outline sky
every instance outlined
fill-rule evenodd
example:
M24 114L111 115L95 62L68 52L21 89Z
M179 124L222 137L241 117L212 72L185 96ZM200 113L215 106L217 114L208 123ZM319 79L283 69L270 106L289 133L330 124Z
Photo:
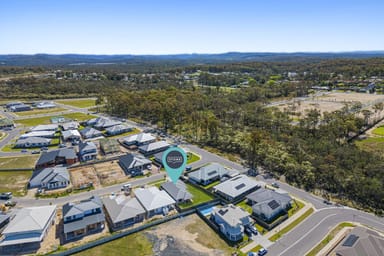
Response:
M384 50L384 0L230 0L102 0L0 0L0 54L26 54L45 53L58 54L67 53L90 54L167 54L190 53L221 53L233 51L242 52L322 52Z

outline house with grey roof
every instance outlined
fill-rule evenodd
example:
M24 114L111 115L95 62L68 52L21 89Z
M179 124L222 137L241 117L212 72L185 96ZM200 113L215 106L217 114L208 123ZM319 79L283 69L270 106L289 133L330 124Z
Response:
M149 156L157 153L160 152L167 150L170 146L166 141L159 141L144 145L143 145L139 147L139 152L145 155L145 156Z
M287 211L291 206L292 198L286 193L279 193L269 189L261 188L246 196L247 204L252 205L252 214L257 218L259 218L263 221L269 223L278 217L287 213Z
M45 125L38 125L34 127L31 128L30 131L57 131L59 127L58 126L57 124L47 124Z
M119 159L119 163L122 168L126 174L127 175L129 175L133 177L135 176L144 175L145 170L149 170L152 168L152 164L151 160L139 155L129 154L125 154L127 155L120 156Z
M97 148L94 142L81 142L79 145L79 157L81 161L86 161L93 160L97 158Z
M85 139L100 137L104 136L102 132L91 127L87 127L85 128L84 129L80 131L81 136Z
M102 129L106 129L106 128L121 124L121 122L120 121L116 121L108 118L102 117L96 117L98 118L94 118L87 121L86 124L88 126L92 126L97 129L101 130Z
M35 106L36 108L41 109L55 108L56 106L56 104L54 102L50 101L41 101L43 102L36 103Z
M19 138L15 144L14 148L29 148L42 147L46 147L50 145L51 141L51 139L39 137L28 137L26 138Z
M107 197L102 199L104 206L107 221L110 227L113 231L131 226L135 224L143 221L145 217L146 211L136 198L129 197L123 196L125 195L121 195L117 197Z
M212 216L213 221L219 226L220 232L224 234L230 241L239 241L243 238L244 232L246 226L251 225L251 219L249 213L239 207L230 204L221 208L217 207L213 207Z
M228 169L221 165L217 163L213 163L206 165L195 171L188 173L189 180L196 183L203 185L207 185L215 181L219 180L223 177L228 175L229 171Z
M0 233L1 233L4 227L9 223L10 219L10 215L4 213L0 213Z
M50 206L30 207L22 208L16 212L15 217L11 220L2 233L3 236L0 242L0 255L12 255L24 253L33 253L40 247L40 243L44 240L50 228L54 225L56 214L56 205L48 205Z
M79 161L76 153L73 148L62 148L60 149L51 151L43 152L35 165L36 169L39 169L48 167L52 167L58 165L71 165Z
M219 184L213 187L213 191L225 199L229 201L232 201L244 198L246 195L262 187L259 183L245 175L238 175Z
M14 105L9 107L8 109L13 112L17 112L28 111L32 109L31 106L27 105L23 103L19 103L21 104Z
M66 167L60 166L56 166L54 167L50 167L43 169L39 171L35 171L29 182L29 187L32 188L40 188L49 190L67 187L70 183L70 176Z
M62 130L66 131L67 130L77 130L79 127L80 126L78 122L74 121L69 121L71 122L68 122L60 124L60 125L62 129Z
M21 135L20 134L20 138L35 137L51 138L55 137L55 131L30 131L32 132L25 133Z
M62 137L63 141L80 141L81 139L81 135L78 130L64 130L66 131L62 131Z
M369 229L365 227L357 226L341 241L334 251L336 256L360 256L364 255L375 256L382 256L384 251L384 237L377 232L373 230Z
M127 146L140 146L151 143L156 141L156 138L150 134L148 133L138 133L140 134L135 134L127 137L123 139L123 144L125 144Z
M103 211L103 207L101 199L97 196L92 196L91 198L75 203L67 203L62 207L64 228L64 234L67 241L102 231L104 228L105 220L105 216Z
M134 191L136 197L140 203L146 211L146 217L149 218L155 215L167 215L170 210L174 209L175 201L172 197L170 197L166 191L160 190L156 187L151 187L147 188L139 188Z
M106 133L108 136L112 136L122 134L128 132L133 131L133 127L129 126L125 124L118 124L120 125L115 125L108 128L106 128Z
M192 195L187 189L186 185L183 181L179 180L175 183L171 182L166 182L161 184L161 189L165 190L176 202L177 203L184 203L192 201L193 196Z

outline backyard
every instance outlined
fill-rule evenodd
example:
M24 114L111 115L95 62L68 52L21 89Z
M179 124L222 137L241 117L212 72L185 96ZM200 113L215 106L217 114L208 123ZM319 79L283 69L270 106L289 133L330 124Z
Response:
M202 190L195 187L187 183L186 182L187 189L193 196L193 201L192 203L180 204L180 208L187 208L196 205L212 200L213 198L212 196L206 193Z
M21 196L25 195L26 191L26 186L29 180L32 175L32 171L0 171L0 193L5 192L11 192L16 196Z
M73 107L84 108L94 107L96 104L96 99L91 99L87 98L89 99L80 99L62 100L56 100L56 102L61 104L73 106Z

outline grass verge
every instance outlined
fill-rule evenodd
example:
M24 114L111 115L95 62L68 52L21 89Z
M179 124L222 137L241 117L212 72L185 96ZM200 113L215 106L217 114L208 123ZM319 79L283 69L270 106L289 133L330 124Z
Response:
M191 152L188 152L187 155L187 164L191 164L192 163L200 160L200 157L197 155Z

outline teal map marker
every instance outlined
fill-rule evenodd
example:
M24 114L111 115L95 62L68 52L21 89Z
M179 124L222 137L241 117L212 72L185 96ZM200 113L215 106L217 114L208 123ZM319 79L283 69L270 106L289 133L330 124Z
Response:
M181 148L177 147L171 147L164 152L162 158L162 162L167 173L171 179L175 185L184 170L186 165L187 159L186 153Z

